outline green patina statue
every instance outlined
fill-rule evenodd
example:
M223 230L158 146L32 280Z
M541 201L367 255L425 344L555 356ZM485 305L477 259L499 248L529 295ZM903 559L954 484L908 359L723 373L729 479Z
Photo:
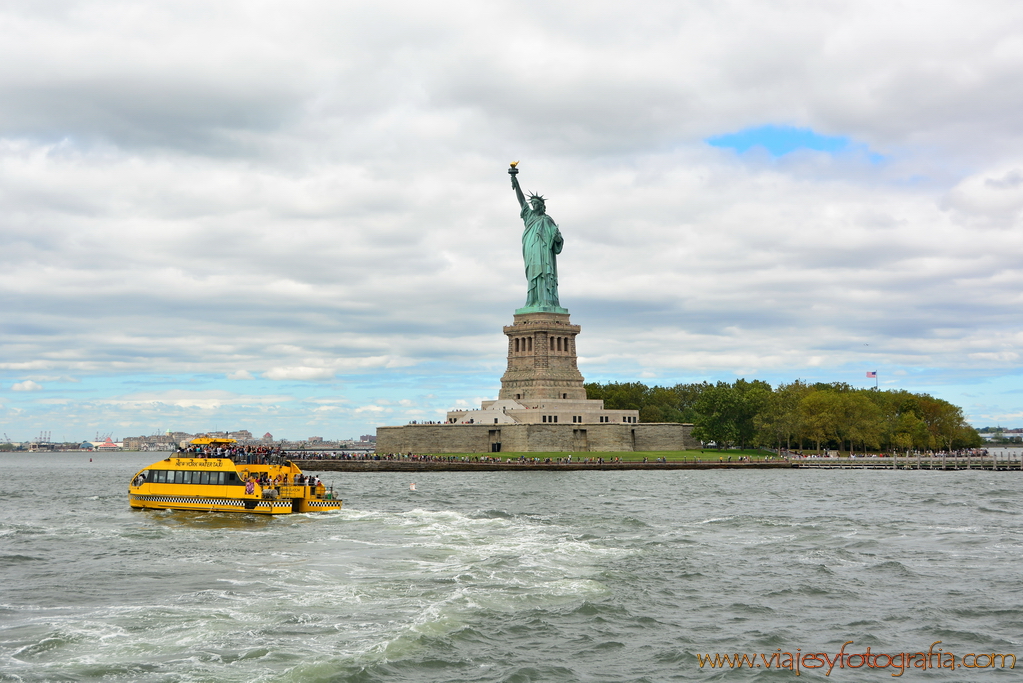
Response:
M517 161L509 168L512 184L521 208L520 214L525 225L522 237L522 247L527 283L527 299L524 307L516 310L516 314L540 312L569 313L559 305L556 255L562 251L563 239L558 226L545 211L545 200L541 195L531 194L527 201L517 180Z

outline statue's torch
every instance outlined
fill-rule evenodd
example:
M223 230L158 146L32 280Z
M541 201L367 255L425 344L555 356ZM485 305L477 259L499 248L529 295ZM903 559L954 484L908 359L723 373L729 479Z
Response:
M510 168L509 166L508 172L513 178L517 175L519 171L518 172L517 166L519 162L515 161L510 163Z

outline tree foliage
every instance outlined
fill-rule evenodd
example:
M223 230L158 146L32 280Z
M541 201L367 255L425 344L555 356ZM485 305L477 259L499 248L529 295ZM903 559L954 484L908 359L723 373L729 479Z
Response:
M764 445L777 448L802 448L809 444L819 451L823 448L837 448L851 451L881 449L892 451L915 449L947 450L980 446L982 441L978 433L966 423L960 407L926 394L916 394L902 390L877 391L872 389L858 389L842 382L808 384L799 380L773 388L764 381L739 379L734 382L679 384L671 387L647 386L639 382L624 383L586 384L588 398L603 400L607 409L639 410L641 422L693 423L693 437L722 446L747 446Z

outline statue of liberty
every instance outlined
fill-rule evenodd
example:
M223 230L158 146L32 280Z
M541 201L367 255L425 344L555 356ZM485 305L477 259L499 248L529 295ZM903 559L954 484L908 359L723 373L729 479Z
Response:
M545 198L536 194L531 194L527 201L517 180L517 162L513 162L509 171L513 187L521 208L520 215L524 222L524 230L522 236L522 248L527 284L527 299L524 308L516 309L516 313L546 312L569 313L559 305L556 255L562 251L563 239L558 226L545 211Z

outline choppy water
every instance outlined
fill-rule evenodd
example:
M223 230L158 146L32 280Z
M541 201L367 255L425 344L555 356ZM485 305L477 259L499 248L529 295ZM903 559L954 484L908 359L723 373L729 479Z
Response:
M837 650L846 639L881 652L915 651L941 639L946 651L1023 653L1023 476L1017 473L872 471L420 473L413 494L407 474L326 474L345 493L343 512L275 518L131 510L126 503L129 476L160 456L129 454L0 455L0 681L336 681L650 681L779 678L788 671L712 671L698 668L695 653ZM906 673L949 680L1004 679L1018 671ZM831 678L889 680L889 672L835 670Z

